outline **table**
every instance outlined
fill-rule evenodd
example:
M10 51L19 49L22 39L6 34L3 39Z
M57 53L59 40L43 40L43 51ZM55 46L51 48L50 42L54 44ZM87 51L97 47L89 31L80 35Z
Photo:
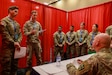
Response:
M72 63L73 63L74 60L74 64L76 67L77 69L79 66L78 62L77 64L77 59L79 59L83 60L83 61L87 59L93 55L95 54L89 54L87 55L78 57L66 60L60 62L62 63L60 63L61 65L57 67L56 65L58 64L56 62L52 63L39 66L36 66L32 68L35 73L35 75L36 75L36 73L36 72L40 74L37 74L37 75L41 74L39 75L68 75L66 67L67 64Z

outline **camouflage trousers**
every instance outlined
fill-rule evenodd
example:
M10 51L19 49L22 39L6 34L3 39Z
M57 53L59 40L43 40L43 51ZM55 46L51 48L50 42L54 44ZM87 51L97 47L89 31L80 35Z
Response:
M63 51L64 47L55 46L54 55L55 60L53 61L55 61L58 54L59 53L60 53L62 61L64 58L64 49Z
M27 62L27 67L31 68L32 66L32 56L34 52L36 57L37 63L37 65L41 65L42 63L41 55L41 51L40 44L36 43L29 43L27 46L28 51Z
M69 45L71 46L67 45L67 48L66 53L67 59L69 59L71 55L72 58L76 57L75 56L75 51L76 53L75 48L75 44Z
M1 61L1 66L2 68L1 75L15 75L18 68L18 59L14 59L14 56L15 48L10 46L10 48L8 45L8 48L6 44L5 47L6 48L2 48L1 55L2 56Z
M82 56L87 54L87 44L86 43L80 46L76 43L76 55L78 56Z

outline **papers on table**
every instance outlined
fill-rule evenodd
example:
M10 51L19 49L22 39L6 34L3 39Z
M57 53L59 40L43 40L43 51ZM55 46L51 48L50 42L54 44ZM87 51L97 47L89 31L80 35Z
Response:
M95 54L90 54L88 55L82 56L70 59L62 61L61 60L61 64L59 68L58 66L57 68L56 63L52 63L38 66L33 67L33 69L41 75L68 75L68 74L67 70L66 65L70 63L74 63L74 64L77 69L80 65L77 63L77 59L79 59L83 60L83 61L88 59L89 58L93 55Z
M53 74L58 73L64 71L58 67L57 66L52 64L48 64L48 65L39 66L42 70L49 74Z
M21 47L20 50L21 51L15 50L14 59L21 58L26 56L26 47Z
M79 64L78 64L77 60L80 59L83 61L87 60L89 58L93 55L95 54L90 54L88 55L82 56L74 58L67 60L61 61L61 67L60 68L64 70L67 70L66 67L67 64L72 63L74 64L77 69L79 69L77 68L81 65Z

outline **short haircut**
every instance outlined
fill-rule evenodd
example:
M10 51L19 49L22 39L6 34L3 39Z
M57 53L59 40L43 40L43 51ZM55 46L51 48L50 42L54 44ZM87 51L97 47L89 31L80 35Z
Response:
M84 22L80 23L85 26L85 23Z
M98 24L93 24L97 27L95 28L98 28Z
M75 28L73 27L75 26L71 25L72 28Z
M63 28L62 27L61 24L59 27Z
M32 10L31 12L31 16L33 13L37 13L37 11L36 10Z
M10 6L8 9L8 14L10 10L20 9L17 7L19 6Z

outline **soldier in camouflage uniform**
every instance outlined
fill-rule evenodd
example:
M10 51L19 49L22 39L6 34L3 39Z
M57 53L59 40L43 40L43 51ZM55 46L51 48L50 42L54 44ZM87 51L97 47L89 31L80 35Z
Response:
M109 36L110 34L111 40L112 38L112 25L111 25L107 27L105 31Z
M63 53L64 55L64 51L63 48L64 50L65 38L65 34L66 33L62 32L62 27L60 25L58 28L58 32L57 30L53 35L54 39L55 48L54 55L56 60L56 56L58 55L59 52L63 61L64 58Z
M112 25L111 25L107 27L105 31L111 38L111 44L110 47L112 52Z
M23 29L24 33L27 37L27 46L28 52L27 63L27 67L30 68L32 67L32 55L34 51L35 53L35 55L37 60L37 64L40 65L42 64L41 53L42 50L40 41L39 36L40 35L42 31L42 27L40 23L36 21L37 17L37 13L38 14L36 10L33 10L31 13L31 19L27 21L24 25Z
M75 46L76 38L76 34L74 30L74 26L70 26L70 31L67 32L65 37L67 45L67 49L66 52L67 58L70 58L70 53L72 58L75 57Z
M95 39L94 37L93 45L92 45L96 52L96 54L92 56L88 59L84 61L80 62L80 65L78 69L76 69L76 67L72 64L74 63L67 64L67 68L69 75L112 75L112 52L110 50L110 44L111 40L109 36L107 34L103 33L96 35Z
M3 30L1 31L2 39L2 53L1 51L2 57L2 63L1 61L2 69L2 75L15 75L16 72L18 68L17 66L18 64L18 59L14 59L14 54L15 50L20 50L20 43L22 39L22 35L20 29L20 24L19 26L18 22L15 21L14 18L18 13L18 7L16 6L13 6L9 7L8 11L9 15L1 20L2 24L0 26L0 30Z
M95 52L93 48L92 49L92 44L95 36L98 34L100 34L100 32L98 30L98 25L97 24L93 24L92 28L92 32L89 33L87 41L88 48L88 52L91 53Z
M80 31L79 29L76 33L76 38L77 36L76 40L77 44L76 42L76 52L77 56L79 56L87 54L87 42L88 32L89 31L85 30L85 23L83 21L80 25Z

